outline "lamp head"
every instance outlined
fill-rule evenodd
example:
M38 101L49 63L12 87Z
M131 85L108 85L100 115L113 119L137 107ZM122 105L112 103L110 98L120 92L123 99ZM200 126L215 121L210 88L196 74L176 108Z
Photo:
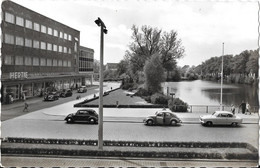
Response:
M104 27L103 31L106 35L108 31L106 28L105 29Z
M99 26L101 26L101 21L99 17L97 18L99 19L95 20L95 23Z

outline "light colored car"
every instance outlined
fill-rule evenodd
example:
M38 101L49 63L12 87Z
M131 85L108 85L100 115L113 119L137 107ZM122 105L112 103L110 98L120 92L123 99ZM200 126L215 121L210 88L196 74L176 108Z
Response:
M212 126L213 125L229 125L236 126L241 124L243 119L235 115L231 112L225 111L215 111L212 115L208 115L200 116L200 121L202 125Z
M164 110L160 110L155 113L155 115L150 116L146 117L143 121L145 124L150 126L153 125L177 125L178 123L182 123L182 122L178 116L174 113L170 111Z

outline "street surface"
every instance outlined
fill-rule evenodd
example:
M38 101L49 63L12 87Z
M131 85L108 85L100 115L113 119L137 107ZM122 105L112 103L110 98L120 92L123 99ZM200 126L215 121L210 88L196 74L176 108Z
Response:
M235 168L248 167L257 167L256 162L246 161L228 161L206 160L190 160L188 161L179 159L177 160L153 160L155 159L149 160L134 159L104 158L88 158L84 157L70 158L58 158L36 157L22 157L2 156L2 162L5 167L11 167L19 165L19 167L81 167L79 166L92 168L99 167L144 167L142 168L149 167L206 167L230 167Z

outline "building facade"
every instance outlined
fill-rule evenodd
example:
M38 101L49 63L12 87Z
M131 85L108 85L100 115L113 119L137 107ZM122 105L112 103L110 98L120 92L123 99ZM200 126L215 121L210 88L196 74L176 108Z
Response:
M84 80L82 84L85 85L91 85L93 82L94 66L93 68L94 60L94 51L93 49L81 46L80 45L79 60L79 73L86 76L85 81Z
M11 96L13 100L17 100L37 96L41 96L45 91L58 90L70 88L74 88L85 83L86 79L86 75L79 72L80 35L80 31L79 31L40 14L13 2L9 1L2 1L2 22L1 26L2 32L2 47L1 51L2 71L1 82L2 80L2 86L1 91L2 95L1 99L3 103L8 103Z

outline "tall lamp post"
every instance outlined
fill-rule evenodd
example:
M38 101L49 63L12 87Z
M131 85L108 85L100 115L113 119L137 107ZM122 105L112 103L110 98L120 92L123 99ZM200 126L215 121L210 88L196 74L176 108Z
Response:
M107 34L107 30L105 25L103 21L98 17L97 21L96 19L95 22L96 24L101 27L101 31L100 46L100 63L99 80L99 117L98 124L99 122L98 137L98 149L103 150L103 59L104 37L104 33Z
M224 43L221 45L223 45L222 48L222 57L221 72L221 88L220 103L220 110L223 110L222 100L223 94L223 64L224 50Z

